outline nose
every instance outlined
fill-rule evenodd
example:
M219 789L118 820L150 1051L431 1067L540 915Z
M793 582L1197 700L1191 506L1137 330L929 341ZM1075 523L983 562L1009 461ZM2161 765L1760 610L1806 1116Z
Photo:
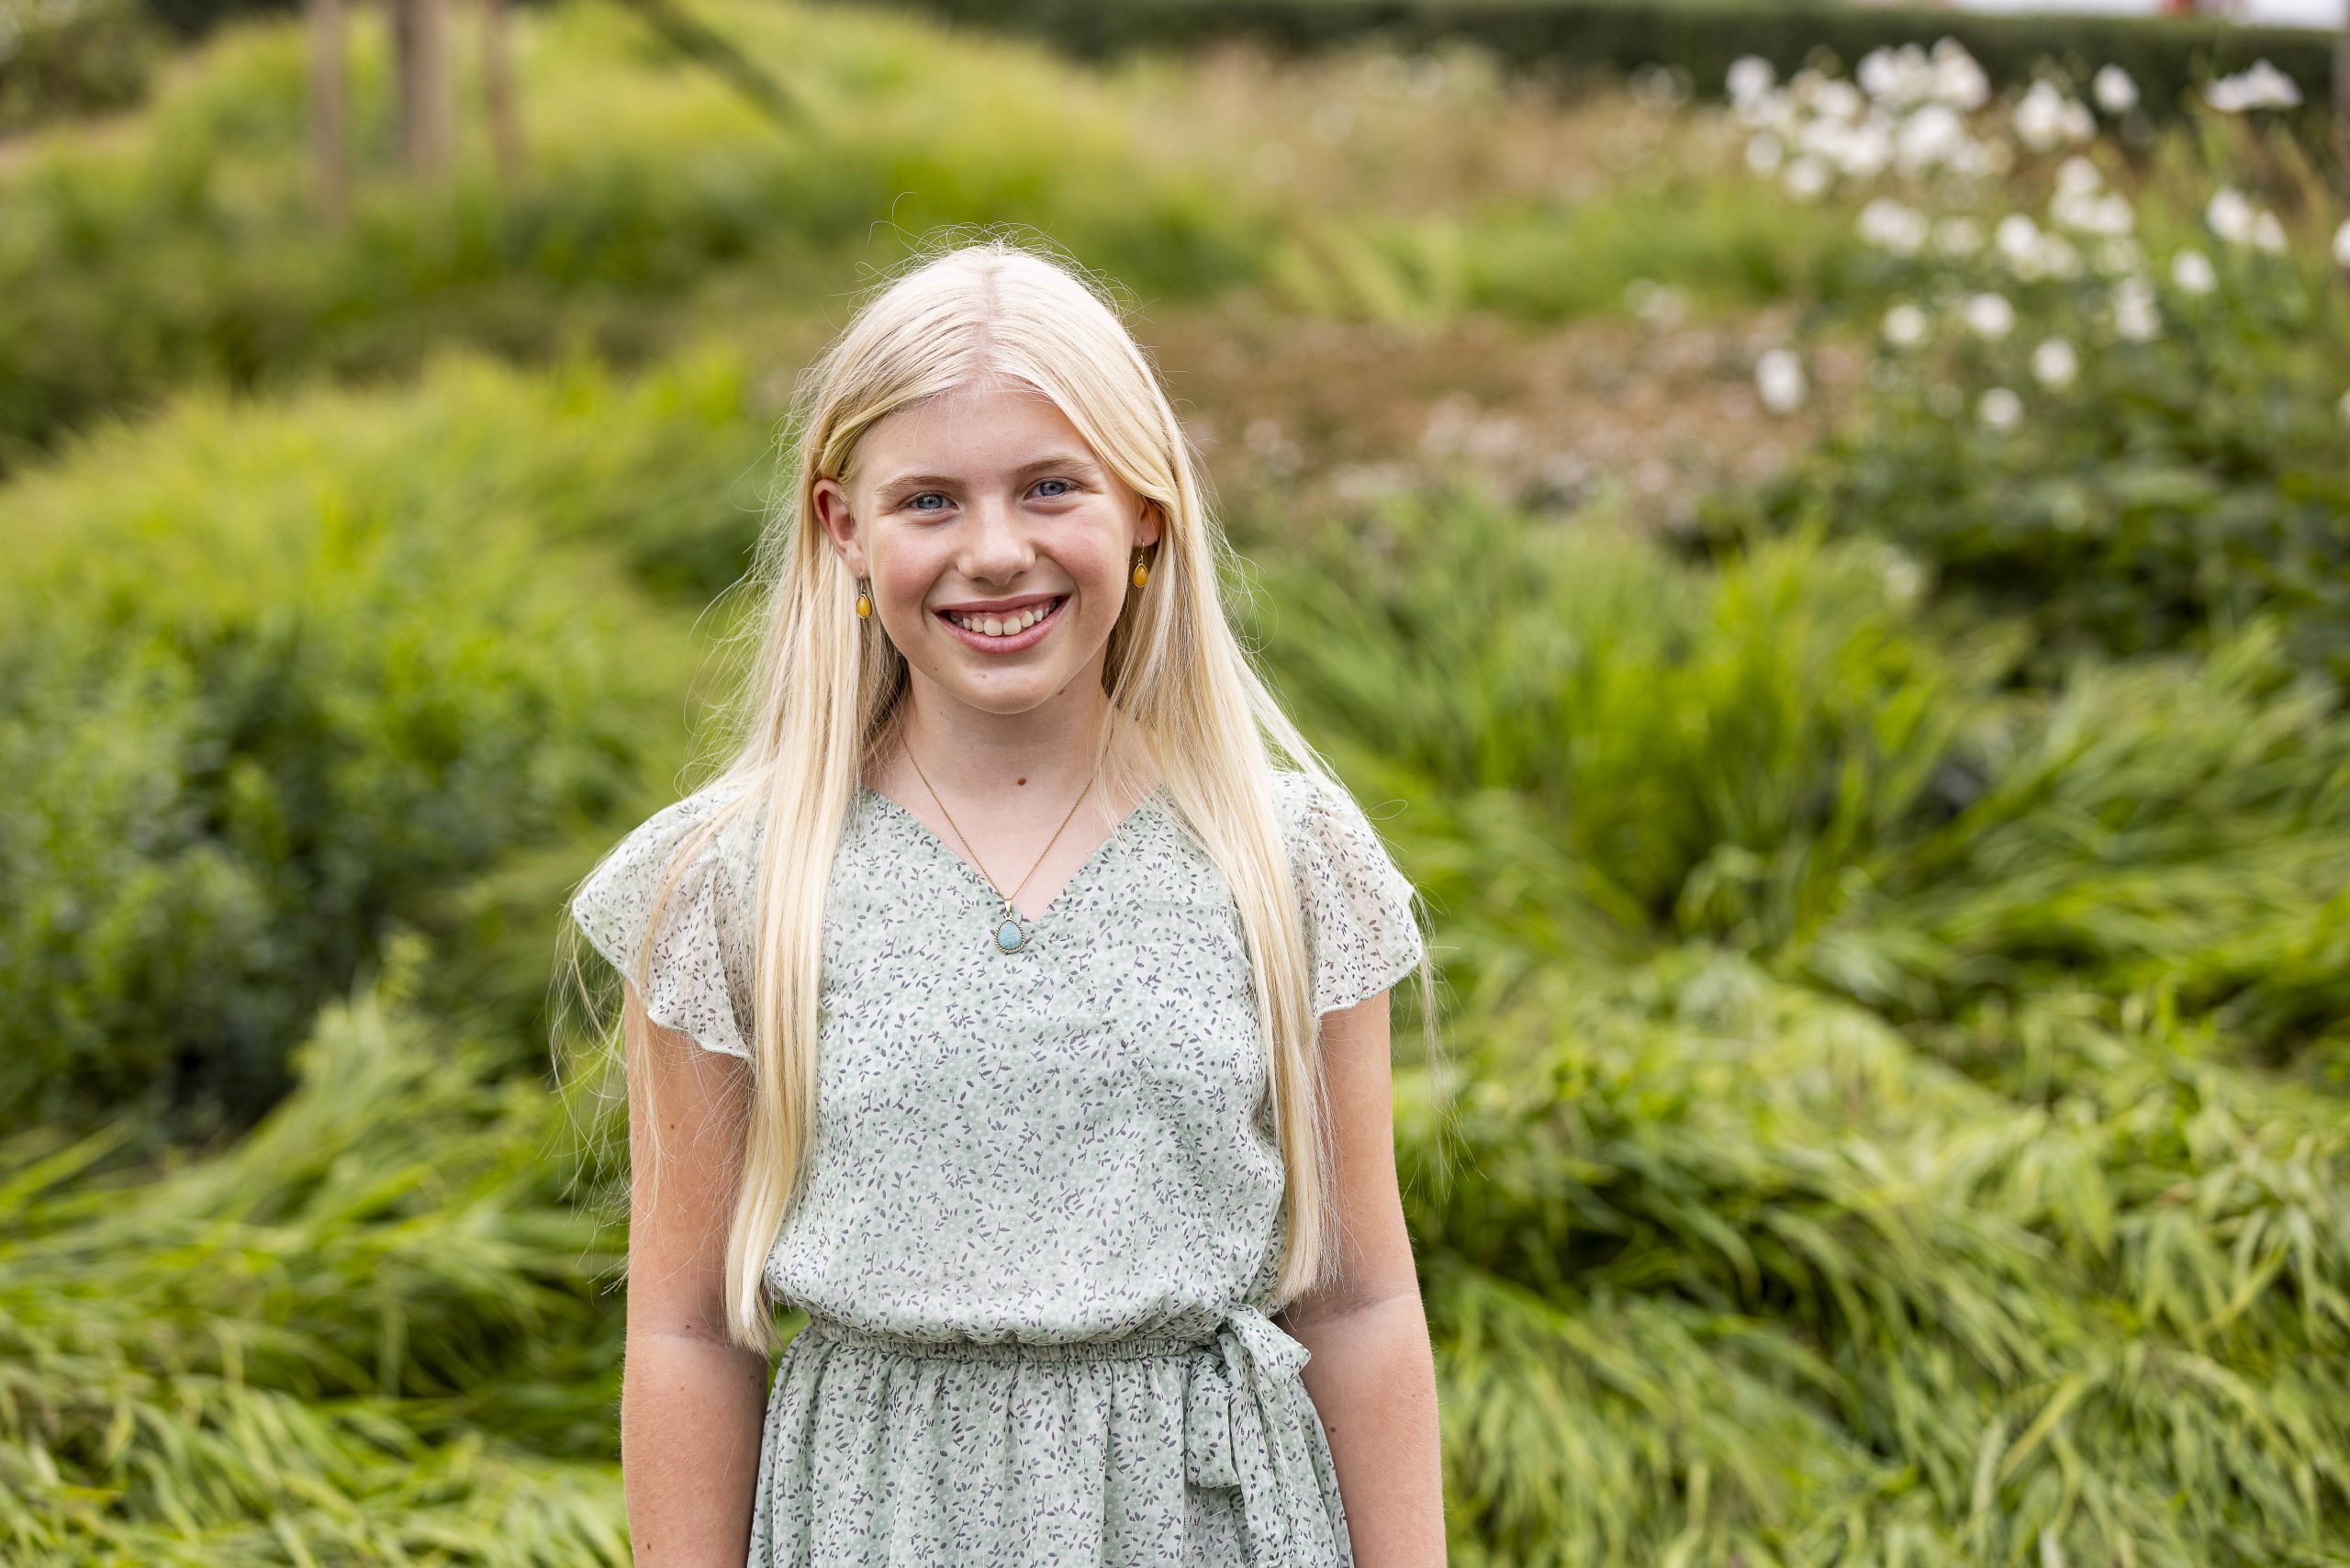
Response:
M1018 510L999 497L978 498L968 516L960 569L971 580L1007 584L1025 574L1035 554Z

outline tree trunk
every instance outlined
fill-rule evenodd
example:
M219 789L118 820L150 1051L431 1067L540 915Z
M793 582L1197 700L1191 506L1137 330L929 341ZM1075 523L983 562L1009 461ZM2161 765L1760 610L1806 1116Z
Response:
M345 31L343 0L307 0L309 26L310 117L316 195L326 221L339 224L347 212L349 176L344 91Z
M453 105L449 64L450 50L445 0L392 0L391 6L403 157L409 169L420 174L440 174L449 163L453 140Z
M2350 192L2350 0L2345 0L2342 28L2337 37L2333 78L2333 122L2337 165L2337 183L2344 191Z
M510 13L506 0L481 0L483 17L483 72L485 98L497 168L501 178L510 183L519 178L525 154L513 82L510 54Z

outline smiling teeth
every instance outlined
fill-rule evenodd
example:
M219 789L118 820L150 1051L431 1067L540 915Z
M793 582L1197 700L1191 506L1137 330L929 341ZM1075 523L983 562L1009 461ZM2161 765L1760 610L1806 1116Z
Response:
M1024 631L1049 614L1060 602L1056 599L1023 610L1007 616L950 617L958 626L977 633L991 636L1010 636Z

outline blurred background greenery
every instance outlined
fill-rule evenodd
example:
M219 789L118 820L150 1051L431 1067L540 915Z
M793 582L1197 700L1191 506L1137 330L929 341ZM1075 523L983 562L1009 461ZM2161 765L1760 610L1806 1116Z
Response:
M1169 381L1248 566L1231 587L1269 672L1366 802L1434 908L1451 1070L1435 1082L1399 992L1399 1137L1442 1382L1452 1551L1461 1564L2344 1564L2350 1550L2350 241L2324 34L2188 23L1712 5L801 6L773 0L567 0L442 13L447 52L402 50L376 5L220 16L200 4L0 0L0 1560L30 1563L624 1563L616 1455L621 1257L602 1103L549 1073L550 985L564 892L615 834L674 796L705 732L793 377L873 273L942 233L1009 225L1113 279Z

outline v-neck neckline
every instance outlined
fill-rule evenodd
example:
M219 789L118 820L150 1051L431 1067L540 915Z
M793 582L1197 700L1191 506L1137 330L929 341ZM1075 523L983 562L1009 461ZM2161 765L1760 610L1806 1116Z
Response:
M1013 913L1026 932L1033 934L1058 913L1064 902L1128 835L1144 813L1157 805L1168 788L1163 778L1135 805L1056 890L1042 911L1033 916L1014 905ZM860 780L857 789L901 821L939 855L959 869L965 879L984 892L989 902L999 908L1006 902L985 875L903 804Z

